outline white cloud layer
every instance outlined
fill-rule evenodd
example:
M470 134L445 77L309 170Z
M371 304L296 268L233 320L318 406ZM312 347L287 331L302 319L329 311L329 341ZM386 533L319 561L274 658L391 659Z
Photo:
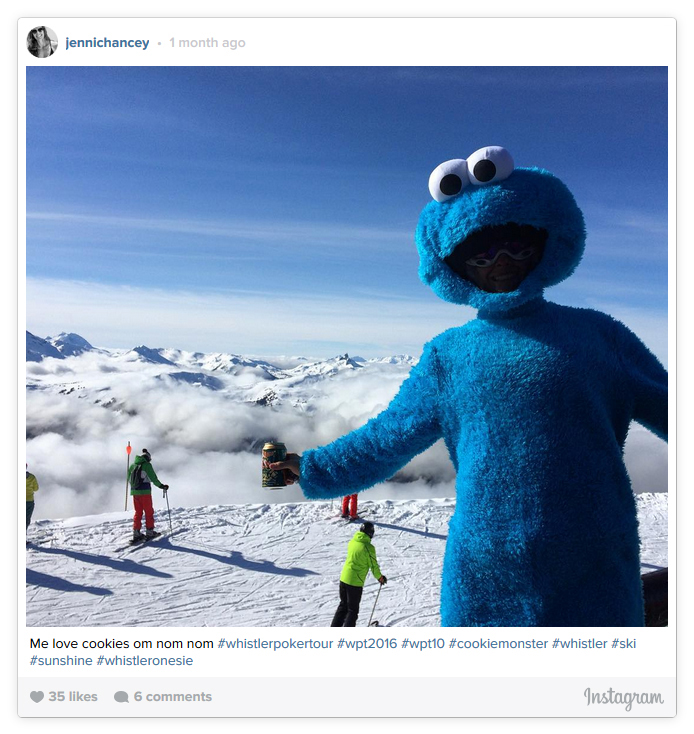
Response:
M64 360L51 359L27 366L28 382L47 388L27 390L27 461L42 486L36 497L36 518L56 518L123 510L125 501L126 445L130 441L136 454L145 446L153 453L153 463L161 481L172 485L169 496L172 506L187 507L211 504L285 502L302 500L301 490L296 486L277 491L260 489L262 442L272 438L285 441L289 449L297 452L326 443L358 426L387 406L407 373L408 366L374 365L310 384L302 394L302 401L287 399L271 407L240 402L221 393L156 378L164 367L120 360L106 355L91 354ZM442 441L404 467L392 481L368 490L364 496L372 499L454 497L454 470ZM667 492L667 447L644 429L636 426L629 435L625 456L635 491ZM161 491L154 491L155 506L164 507ZM104 407L113 398L116 405Z

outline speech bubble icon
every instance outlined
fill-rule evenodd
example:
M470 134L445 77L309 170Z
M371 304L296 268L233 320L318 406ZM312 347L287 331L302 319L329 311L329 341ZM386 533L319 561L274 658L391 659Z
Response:
M124 702L129 703L129 701L127 692L123 691L119 691L114 694L114 697L115 701L120 703Z
M41 701L44 697L44 693L41 691L30 691L30 696L33 701L37 703Z

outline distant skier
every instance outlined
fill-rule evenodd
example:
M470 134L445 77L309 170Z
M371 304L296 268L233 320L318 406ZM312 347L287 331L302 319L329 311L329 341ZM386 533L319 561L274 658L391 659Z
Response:
M26 466L26 529L28 529L35 506L34 495L39 489L38 481L34 475L28 471L28 463Z
M164 490L168 490L169 486L160 482L151 464L151 455L147 449L143 449L142 454L136 457L128 472L128 478L130 483L134 506L133 535L133 543L148 538L152 538L159 534L154 529L155 524L151 493L151 483ZM144 535L141 531L143 513L144 513L146 531Z
M346 495L342 501L342 518L354 520L358 519L357 502L358 495L356 494Z
M370 569L381 585L388 581L381 572L377 562L375 549L371 542L375 529L373 523L366 521L348 544L347 557L341 573L339 587L340 601L330 627L355 627L358 617L361 598L366 577Z

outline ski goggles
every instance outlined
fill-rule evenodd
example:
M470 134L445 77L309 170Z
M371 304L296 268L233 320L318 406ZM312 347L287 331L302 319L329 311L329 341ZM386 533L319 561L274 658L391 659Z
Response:
M511 241L492 246L484 252L478 254L473 257L466 260L466 264L473 267L484 268L492 266L502 254L505 254L514 260L520 261L525 260L533 256L537 250L537 245L521 241Z

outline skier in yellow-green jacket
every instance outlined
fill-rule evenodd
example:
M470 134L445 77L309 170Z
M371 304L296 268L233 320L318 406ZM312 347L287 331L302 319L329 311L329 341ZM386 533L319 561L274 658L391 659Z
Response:
M28 529L35 506L34 495L39 489L38 481L34 475L28 471L28 463L26 466L26 528Z
M347 557L340 578L340 601L330 627L354 627L358 618L360 603L364 585L369 569L380 584L384 584L388 581L381 572L377 562L375 549L371 542L375 529L373 523L366 521L348 544Z

